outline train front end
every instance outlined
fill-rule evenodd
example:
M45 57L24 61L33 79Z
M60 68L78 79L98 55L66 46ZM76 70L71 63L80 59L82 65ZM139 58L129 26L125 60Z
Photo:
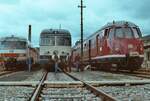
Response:
M116 25L116 27L114 23L114 25L110 30L109 34L111 34L108 36L111 36L111 38L108 38L109 42L110 52L111 54L117 56L114 59L112 66L116 66L121 69L135 70L141 67L142 62L143 64L144 54L143 43L141 39L141 35L142 36L139 28L135 24L127 22L125 22L121 25ZM112 33L113 33L115 34L111 35ZM116 62L118 63L115 63Z
M26 63L27 53L27 40L23 38L11 36L12 37L4 37L0 39L0 52L1 64L6 66L3 66L7 69L22 68L23 65L24 67Z
M48 69L52 69L53 66L48 66L48 64L54 64L52 63L53 61L52 56L53 58L54 53L56 53L60 59L60 61L65 60L69 54L70 56L71 54L71 35L69 31L64 29L45 29L41 32L40 39L40 64L49 71L53 71L54 70L50 70Z

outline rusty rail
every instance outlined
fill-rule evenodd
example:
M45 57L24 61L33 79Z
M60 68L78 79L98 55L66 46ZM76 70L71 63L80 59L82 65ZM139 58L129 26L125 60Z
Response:
M102 101L116 101L118 100L113 97L100 90L96 89L95 87L90 85L90 84L87 83L82 80L81 80L66 72L65 71L66 74L75 80L82 82L87 89L88 89L94 94L102 99Z
M1 73L0 71L0 76L6 75L9 74L16 72L17 71L2 71Z
M47 76L47 72L45 72L40 82L36 88L33 94L29 100L30 101L38 101L39 96L42 89L43 83Z

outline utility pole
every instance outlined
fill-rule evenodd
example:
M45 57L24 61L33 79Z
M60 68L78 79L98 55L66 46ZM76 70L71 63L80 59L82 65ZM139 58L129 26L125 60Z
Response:
M28 40L31 44L31 25L29 25L28 36Z
M31 30L31 25L29 25L28 32L28 38L29 44L27 45L28 51L28 60L27 58L28 64L28 70L30 73L31 69L31 65L32 65L31 61L30 50L31 38L31 32L32 28Z
M81 9L81 66L83 66L83 8L87 7L83 5L83 0L81 0L81 5L80 5L77 7Z

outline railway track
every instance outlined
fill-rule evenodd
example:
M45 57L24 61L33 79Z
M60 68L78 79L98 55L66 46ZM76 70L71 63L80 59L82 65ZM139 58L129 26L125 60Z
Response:
M75 80L73 81L60 81L56 82L56 81L53 82L45 81L46 77L47 74L45 74L34 92L34 93L30 99L30 101L38 101L36 100L43 101L47 101L52 100L57 101L55 100L62 101L90 101L88 100L95 101L116 101L116 99L99 90L98 90L93 86L92 86L77 78L67 73L64 73L73 79Z
M122 74L133 76L145 78L150 79L150 72L148 71L136 70L138 71L131 72L123 70L118 71L116 72L117 71L113 71L113 73L117 73Z
M145 87L143 86L143 89L147 89L150 86L150 80L144 80L146 79L141 80L137 80L113 81L86 81L79 78L75 76L70 73L65 73L67 75L73 79L74 79L74 81L70 79L67 76L67 82L65 78L64 81L59 79L51 81L46 81L46 74L38 85L31 99L31 101L38 101L36 100L43 101L47 101L51 100L65 101L87 101L90 99L92 101L120 101L121 98L125 100L121 100L121 101L125 101L131 99L137 99L134 97L138 95L136 95L132 96L132 93L134 92L132 89L134 89L142 87L138 85L142 85L148 84L148 87ZM144 93L149 93L150 91L150 89L146 90L143 90ZM125 93L119 93L123 90L126 92L129 94L123 95ZM63 79L63 76L59 74L55 74L58 76L62 77L61 79ZM148 97L144 99L146 100L144 101L149 101L149 97ZM109 88L113 90L112 91L107 89L105 88ZM116 90L113 89L118 89L118 93ZM140 92L140 88L139 91L135 91L136 92ZM128 92L131 90L133 91L133 92ZM141 94L140 97L139 99L141 99ZM62 75L66 76L64 74ZM129 95L131 95L130 96L126 96ZM113 96L115 97L112 97Z
M9 74L16 72L17 71L1 71L0 73L0 77L1 76Z
M135 77L131 78L127 80L122 78L118 79L117 76L120 77L124 77L117 74L114 75L114 77L116 77L115 81L114 79L113 81L113 75L108 74L110 73L106 73L104 77L104 74L100 72L95 72L91 73L90 71L90 73L88 72L85 76L85 74L83 71L82 73L78 73L76 74L78 75L74 75L77 73L71 73L75 76L79 75L81 75L77 77L81 79L88 84L95 86L97 90L103 91L104 92L110 96L111 96L115 97L116 101L150 101L150 95L149 97L150 91L150 80L148 79L142 79ZM94 80L94 75L95 77L99 74L99 78L101 78L100 76L101 76L105 78L104 80L100 79L99 80L97 79L94 81L91 81L92 78ZM109 75L110 76L112 77L110 81ZM124 76L126 76L125 74ZM91 76L88 76L89 75Z
M132 72L127 70L118 70L120 71L113 70L109 71L103 70L102 71L110 73L121 74L132 76L134 76L144 78L150 79L150 71L148 70L144 70L140 69Z
M104 76L104 73L96 71L95 72L89 71L85 71L85 72L59 73L56 74L52 73L48 73L44 72L39 81L24 81L4 82L0 82L0 92L5 89L5 93L1 95L1 92L0 94L3 98L0 97L0 101L2 99L3 101L6 100L11 101L9 100L22 101L72 101L126 101L130 100L128 98L132 98L138 95L138 91L141 95L140 96L141 99L143 93L144 95L145 93L145 99L141 101L149 101L150 96L149 95L150 91L149 86L150 88L150 80L146 79L131 78L130 80L126 80L127 76L124 80L117 79L124 76L116 74L115 73L114 78L111 74L107 73ZM112 80L111 81L109 77L106 76L110 76ZM127 99L129 100L119 100L121 99ZM131 96L135 93L137 93L133 96ZM99 80L97 79L99 76ZM79 76L76 75L81 75ZM115 81L114 79L115 76ZM96 80L94 81L91 80Z
M33 77L38 75L40 71L42 75L42 70L39 71L37 71L28 73L25 71L19 71L13 72L15 71L8 72L4 75L0 77L0 101L29 101L30 96L31 96L34 91L36 87L39 83L39 81L37 81L41 78L35 78ZM32 81L29 77L33 78ZM40 77L39 75L38 77ZM36 80L33 80L34 79Z
M43 84L45 79L46 79L47 73L46 71L42 78L40 82L36 88L31 98L29 99L32 101L37 101L39 96L42 89Z
M38 81L41 77L42 73L42 70L37 70L39 71L34 71L30 72L26 71L14 71L8 72L0 76L0 80L1 82L8 81L24 81L24 80L28 81L32 81L34 78L35 80L33 81Z

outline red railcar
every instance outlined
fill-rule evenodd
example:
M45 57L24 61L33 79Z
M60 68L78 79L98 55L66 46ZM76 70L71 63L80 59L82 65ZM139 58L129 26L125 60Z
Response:
M84 50L83 59L84 63L93 65L97 67L98 68L105 68L109 69L113 67L117 68L118 69L122 69L135 70L139 68L140 68L144 58L143 43L141 39L141 37L142 35L138 26L131 22L124 21L120 21L114 22L114 21L111 23L109 23L104 26L99 30L90 36L86 39L85 38L83 45L84 45L83 52ZM74 58L76 54L80 54L80 43L79 43L73 47L73 56Z

